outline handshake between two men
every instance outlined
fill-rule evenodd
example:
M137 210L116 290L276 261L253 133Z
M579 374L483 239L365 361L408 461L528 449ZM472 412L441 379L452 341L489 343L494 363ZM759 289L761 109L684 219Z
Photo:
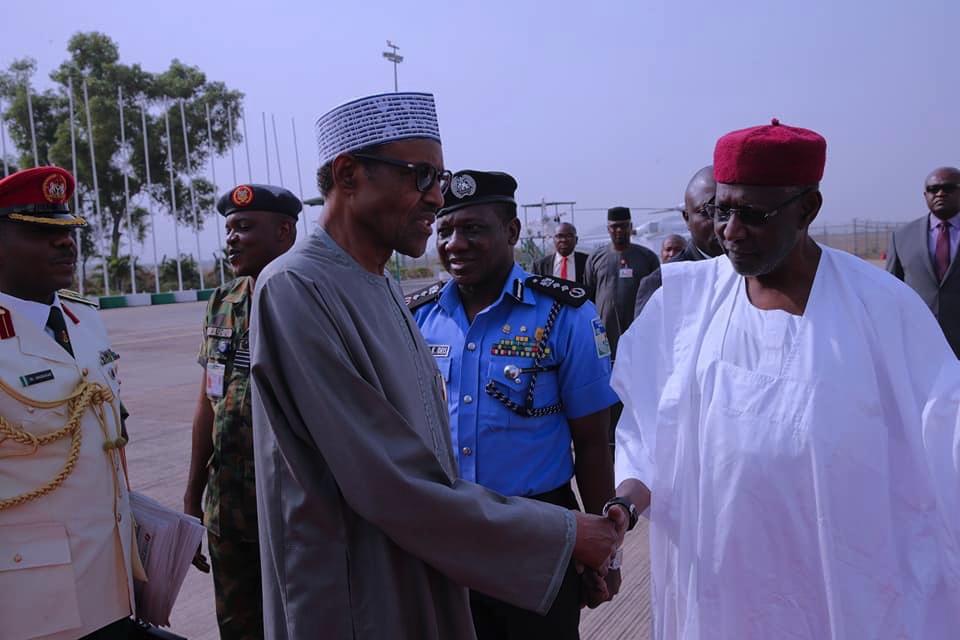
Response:
M619 497L608 501L603 510L604 516L576 513L577 525L577 536L572 556L581 577L581 607L586 606L592 609L612 599L619 591L621 579L622 546L626 532L634 527L637 519L636 510L630 501Z

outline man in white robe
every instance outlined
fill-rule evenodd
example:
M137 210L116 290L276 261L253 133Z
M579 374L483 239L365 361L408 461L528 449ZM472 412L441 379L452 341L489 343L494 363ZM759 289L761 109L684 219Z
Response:
M659 640L785 639L948 639L960 633L960 418L960 367L929 310L915 293L890 275L848 254L817 245L806 234L822 203L819 187L827 144L817 133L774 123L734 132L718 140L715 153L716 203L709 209L727 258L663 266L663 283L622 340L612 383L626 405L618 430L616 470L618 494L642 512L649 507L654 637ZM610 511L626 527L628 508L615 505Z

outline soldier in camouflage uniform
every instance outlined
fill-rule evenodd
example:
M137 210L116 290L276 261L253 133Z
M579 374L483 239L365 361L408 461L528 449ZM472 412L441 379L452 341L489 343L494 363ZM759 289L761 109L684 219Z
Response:
M296 239L296 219L303 205L288 189L265 185L240 185L220 198L216 208L226 218L227 256L237 278L218 288L210 298L203 324L203 337L197 360L204 370L193 426L193 440L189 480L184 499L184 512L203 518L208 531L208 544L213 571L218 623L223 640L263 638L262 603L253 453L253 438L249 387L250 359L248 329L255 279L269 262L289 249ZM209 570L201 554L194 562L202 570ZM200 506L206 489L204 509Z

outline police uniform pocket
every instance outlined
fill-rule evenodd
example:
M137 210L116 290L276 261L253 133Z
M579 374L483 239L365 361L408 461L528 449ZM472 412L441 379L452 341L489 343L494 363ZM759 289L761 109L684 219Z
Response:
M47 635L79 627L81 624L68 537L65 527L59 523L0 526L0 595L0 618L3 628L2 637L18 639Z
M532 403L531 407L534 411L554 406L559 402L557 376L556 370L538 371L535 382L529 369L533 366L532 358L519 358L499 357L491 360L487 372L487 378L484 383L484 409L481 414L486 423L493 429L506 427L531 429L541 427L543 416L528 416L525 412L532 382L533 386ZM549 367L549 363L543 362L543 366Z

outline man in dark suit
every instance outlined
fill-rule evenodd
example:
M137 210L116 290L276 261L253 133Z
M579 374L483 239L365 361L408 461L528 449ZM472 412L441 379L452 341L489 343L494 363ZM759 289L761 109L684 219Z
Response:
M697 172L689 182L684 197L684 208L682 215L690 233L691 237L683 251L669 260L670 262L703 260L721 255L722 249L714 232L713 221L705 214L705 206L714 200L716 191L712 165L703 168ZM662 275L659 268L640 281L635 304L635 316L638 316L649 299L662 284Z
M955 258L960 240L960 168L942 167L935 170L926 178L924 193L929 213L909 223L892 234L888 255L887 270L913 288L927 304L937 319L954 353L960 357L960 269Z
M583 283L584 274L587 258L587 253L574 251L578 241L577 231L573 224L564 222L559 224L553 237L556 251L535 261L532 266L532 273L539 275L558 277Z

